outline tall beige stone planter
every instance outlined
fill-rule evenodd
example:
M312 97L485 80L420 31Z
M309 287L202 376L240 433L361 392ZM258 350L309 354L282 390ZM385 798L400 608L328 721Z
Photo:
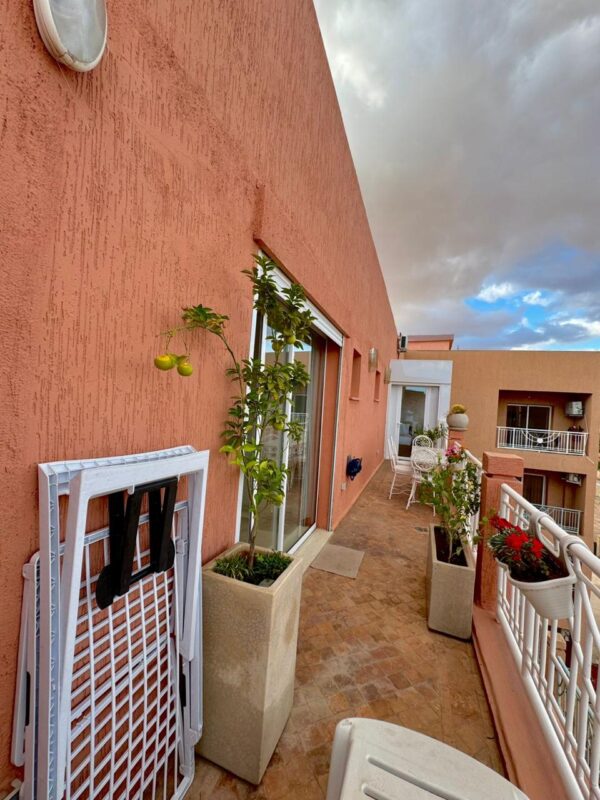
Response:
M431 524L429 542L427 554L426 587L428 628L462 639L469 639L471 635L473 601L475 577L475 564L472 551L468 544L463 550L467 566L454 565L438 559L435 537L435 526Z
M293 700L298 628L303 569L301 559L296 558L268 589L237 581L212 572L214 560L203 568L203 642L204 652L203 679L204 721L202 738L197 748L201 755L236 775L254 784L259 784L291 712ZM240 544L227 553L246 547Z

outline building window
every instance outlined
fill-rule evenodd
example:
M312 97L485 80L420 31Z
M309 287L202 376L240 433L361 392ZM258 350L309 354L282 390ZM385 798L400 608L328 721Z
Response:
M523 477L523 497L534 505L539 506L545 504L546 500L546 479L545 475L526 471Z
M551 419L551 407L543 405L532 405L507 404L507 427L530 430L540 430L545 431L550 429Z
M362 358L360 353L354 348L353 354L351 380L350 399L359 400L360 394L361 368L361 362Z
M378 369L375 374L374 395L374 401L379 403L380 399L381 375L381 373Z

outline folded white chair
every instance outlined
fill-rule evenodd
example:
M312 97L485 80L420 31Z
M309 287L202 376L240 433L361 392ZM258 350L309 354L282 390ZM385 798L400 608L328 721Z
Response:
M337 725L334 739L326 800L361 800L366 797L390 800L424 800L431 798L446 800L528 800L521 791L493 770L461 752L430 737L384 721L360 718L348 718Z

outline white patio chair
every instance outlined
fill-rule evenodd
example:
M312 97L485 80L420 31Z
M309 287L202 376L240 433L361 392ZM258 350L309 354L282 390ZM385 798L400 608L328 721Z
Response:
M431 449L433 446L433 442L431 438L426 435L422 434L417 436L413 439L412 445L412 449L422 447Z
M411 488L406 507L407 510L413 502L417 502L417 490L425 475L435 469L438 464L438 457L437 452L432 448L422 448L420 447L413 450L411 457L411 465L413 478Z
M371 719L349 718L342 721L336 726L327 791L327 800L356 800L367 797L391 800L415 800L428 797L449 800L529 800L522 792L493 770L459 751L430 737L390 723Z
M393 437L390 436L388 442L389 450L391 454L390 463L393 476L388 497L390 500L393 494L401 494L408 491L408 487L406 484L400 488L396 489L396 482L398 478L403 478L410 479L413 471L410 462L399 459L395 451Z

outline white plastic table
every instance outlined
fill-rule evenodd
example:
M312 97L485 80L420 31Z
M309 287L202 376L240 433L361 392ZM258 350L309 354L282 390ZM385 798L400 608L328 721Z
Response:
M387 722L361 718L349 718L341 721L336 728L326 800L363 800L368 797L377 800L430 800L435 797L444 800L528 800L524 794L496 772L461 752L430 737Z

